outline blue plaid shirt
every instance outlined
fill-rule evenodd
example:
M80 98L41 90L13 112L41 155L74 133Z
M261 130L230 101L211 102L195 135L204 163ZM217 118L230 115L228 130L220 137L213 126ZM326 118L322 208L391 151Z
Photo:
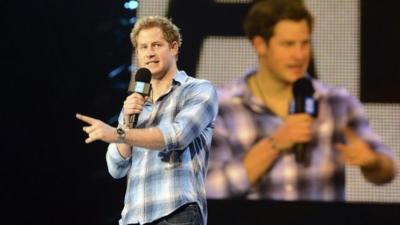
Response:
M207 209L205 187L205 179L207 170L209 153L214 123L218 108L218 104L216 90L210 82L189 77L184 71L178 71L173 80L172 86L169 91L154 103L149 100L145 102L144 107L138 119L138 128L151 127L159 127L164 137L166 148L158 151L133 146L131 158L123 159L119 153L116 144L110 143L106 156L109 173L115 178L121 178L127 175L127 186L122 214L119 224L139 223L141 224L148 223L170 214L181 206L188 203L197 203L202 213L204 225L207 221ZM118 120L122 121L122 112Z
M243 165L243 159L247 151L260 139L270 136L284 121L266 107L259 99L253 96L248 88L247 80L255 71L250 72L232 84L224 86L218 90L219 104L219 111L215 127L206 186L208 198L230 198L235 197L251 199L300 200L345 200L344 165L338 158L338 154L334 147L335 143L343 141L344 137L342 131L345 126L350 127L354 131L376 151L380 152L392 157L392 152L381 142L380 138L373 133L363 112L362 106L359 101L342 88L329 87L313 79L313 85L316 91L316 96L319 100L318 116L314 122L312 130L313 136L307 150L311 152L310 167L304 167L296 163L294 153L280 154L272 166L259 180L254 186L250 187L245 169Z

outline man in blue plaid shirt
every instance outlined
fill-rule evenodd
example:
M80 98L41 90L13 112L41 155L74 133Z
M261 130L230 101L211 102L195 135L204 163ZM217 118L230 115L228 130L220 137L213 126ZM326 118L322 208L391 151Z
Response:
M96 140L100 140L110 143L107 151L106 158L109 172L115 178L127 177L127 187L125 197L125 203L119 224L184 224L201 225L207 223L207 209L205 189L205 183L208 159L214 123L218 108L216 92L212 84L208 81L196 79L187 75L184 71L179 71L176 64L181 38L178 28L169 20L163 17L152 16L138 19L131 33L131 40L134 46L139 67L144 67L150 70L152 75L151 81L152 89L151 93L147 98L135 92L126 98L119 120L119 130L96 119L78 113L76 117L90 125L82 128L89 136L85 143L90 143ZM137 127L130 129L125 126L132 114L139 114Z
M251 42L258 57L258 68L251 70L238 80L218 90L219 110L212 146L207 182L207 195L211 198L234 198L289 200L345 200L344 169L345 164L358 167L367 180L376 184L382 184L391 181L395 174L394 158L392 153L372 131L363 112L361 103L342 88L329 87L314 79L308 79L315 90L314 97L319 100L318 116L314 118L306 113L292 113L293 96L292 91L294 83L299 79L306 77L311 55L311 43L312 17L301 1L287 0L263 0L253 5L244 21L244 30ZM294 146L306 143L309 160L306 164L296 162Z

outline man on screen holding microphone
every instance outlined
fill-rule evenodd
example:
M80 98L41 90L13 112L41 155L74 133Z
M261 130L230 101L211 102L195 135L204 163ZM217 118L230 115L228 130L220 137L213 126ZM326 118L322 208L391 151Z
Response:
M130 35L140 68L135 76L146 74L147 68L151 74L151 90L147 89L145 80L136 79L136 87L132 88L133 94L129 95L124 102L123 109L120 115L118 128L112 127L99 120L77 113L77 118L89 124L82 129L90 136L85 140L86 144L98 140L110 143L107 151L106 158L109 172L115 178L120 178L126 176L128 180L124 207L120 224L160 224L166 221L170 224L186 224L201 225L207 223L207 208L205 192L205 178L214 122L218 108L216 92L212 84L208 81L196 79L187 75L184 71L178 71L176 63L181 42L181 38L178 28L169 20L163 17L152 16L138 19Z
M232 198L290 200L313 200L324 201L345 199L345 164L359 167L366 180L376 184L383 184L391 181L395 175L395 167L392 153L372 131L364 114L361 103L344 89L331 87L311 78L307 73L311 57L311 38L313 18L301 0L262 0L252 5L244 21L244 31L251 43L258 58L258 66L247 73L239 79L218 89L219 109L212 145L207 182L207 195L211 198Z

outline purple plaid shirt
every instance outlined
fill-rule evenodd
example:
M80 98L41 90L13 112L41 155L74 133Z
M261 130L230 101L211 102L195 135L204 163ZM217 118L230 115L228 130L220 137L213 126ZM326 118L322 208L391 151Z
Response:
M344 139L341 130L346 126L350 127L376 151L391 155L391 152L372 131L363 112L361 103L342 88L329 87L313 79L313 85L316 91L316 96L319 102L318 115L313 125L313 136L307 149L310 153L310 165L305 167L296 163L293 153L281 153L272 166L253 187L249 187L247 175L242 162L245 154L257 141L272 134L283 121L269 109L264 106L261 101L252 95L247 85L247 80L256 71L251 71L232 84L220 88L218 93L220 105L213 138L206 186L208 198L235 198L289 200L345 200L344 185L344 165L338 158L338 154L334 148L334 144Z

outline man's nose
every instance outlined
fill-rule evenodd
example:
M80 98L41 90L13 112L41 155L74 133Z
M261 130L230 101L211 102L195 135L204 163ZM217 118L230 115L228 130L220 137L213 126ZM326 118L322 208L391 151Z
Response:
M155 54L154 48L151 47L147 49L146 54L147 57L153 57Z
M296 59L299 60L303 60L308 57L309 53L309 48L310 47L306 46L299 45L295 47L294 52L293 54Z

